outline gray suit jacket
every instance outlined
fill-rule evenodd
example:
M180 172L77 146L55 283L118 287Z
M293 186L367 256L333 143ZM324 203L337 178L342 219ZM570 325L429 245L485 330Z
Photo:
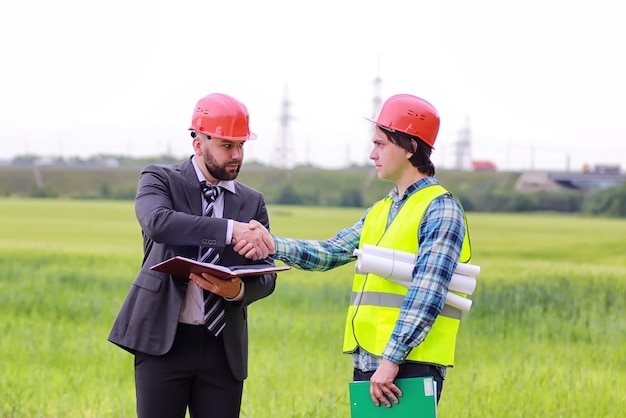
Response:
M164 355L172 347L189 278L178 278L148 269L155 264L177 255L193 258L197 256L199 246L215 245L221 251L220 264L227 266L250 264L248 260L233 251L231 246L225 243L227 220L202 216L202 194L191 160L172 166L151 165L145 168L140 175L135 206L136 216L141 226L144 240L144 258L141 269L131 287L110 332L108 340L132 353L138 351L153 355ZM242 380L247 377L248 339L247 322L247 305L272 293L275 287L276 273L246 279L243 301L225 303L227 325L222 334L229 365L236 379ZM268 213L261 193L236 181L236 193L224 192L224 217L244 222L255 219L269 229ZM274 263L268 259L261 261L270 264Z

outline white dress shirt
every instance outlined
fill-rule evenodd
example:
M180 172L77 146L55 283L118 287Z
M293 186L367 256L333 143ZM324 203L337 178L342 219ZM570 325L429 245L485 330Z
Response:
M199 325L204 323L204 302L203 289L193 281L189 281L184 302L179 317L179 322L195 325ZM222 188L222 193L220 193L215 201L213 216L219 218L223 217L224 205L224 191L235 193L234 181L219 181L218 186ZM227 232L224 243L230 243L232 237L233 225L234 221L229 219L228 222ZM199 181L206 181L193 156L191 159ZM225 299L231 301L237 301L243 298L244 290L244 283L242 282L239 294L233 299ZM203 195L202 198L202 206L203 214L208 204ZM199 249L199 255L201 250Z

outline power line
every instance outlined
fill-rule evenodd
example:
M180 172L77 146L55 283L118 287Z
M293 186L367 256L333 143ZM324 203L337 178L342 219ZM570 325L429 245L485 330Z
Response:
M471 132L469 124L469 115L466 119L465 127L461 129L458 133L458 138L456 144L456 169L461 170L469 170L472 168L471 145Z
M288 89L286 84L285 86L283 99L281 103L280 128L279 138L277 142L275 156L276 156L275 165L279 168L287 169L291 167L292 147L289 138L289 126L292 119L290 112L290 102L288 98Z

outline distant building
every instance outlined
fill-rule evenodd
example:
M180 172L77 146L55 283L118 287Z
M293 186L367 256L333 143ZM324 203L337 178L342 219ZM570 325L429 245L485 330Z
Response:
M558 191L567 189L567 188L551 179L547 173L541 172L526 172L521 174L515 185L515 190L522 192L552 191Z
M489 161L472 161L472 167L474 171L490 171L494 172L498 170L497 169L495 164Z
M585 171L576 173L570 172L528 172L522 173L515 186L515 190L528 192L537 191L579 190L584 191L600 190L626 183L626 175L621 174L618 166L616 173L614 169L607 173L602 170L594 171Z
M34 163L35 166L51 166L55 165L56 161L54 158L50 157L43 157L35 160Z
M115 158L109 157L107 158L98 158L96 161L96 165L102 167L119 167L120 165L119 161Z
M619 165L595 165L591 170L587 164L583 168L583 172L586 173L597 174L620 175L621 171Z

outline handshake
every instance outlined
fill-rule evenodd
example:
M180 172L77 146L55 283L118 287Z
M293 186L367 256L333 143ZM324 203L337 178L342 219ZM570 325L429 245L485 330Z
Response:
M270 255L276 252L274 240L267 229L262 224L255 220L251 220L249 223L239 222L235 221L233 230L232 239L233 250L246 258L254 260L258 260L266 258Z

